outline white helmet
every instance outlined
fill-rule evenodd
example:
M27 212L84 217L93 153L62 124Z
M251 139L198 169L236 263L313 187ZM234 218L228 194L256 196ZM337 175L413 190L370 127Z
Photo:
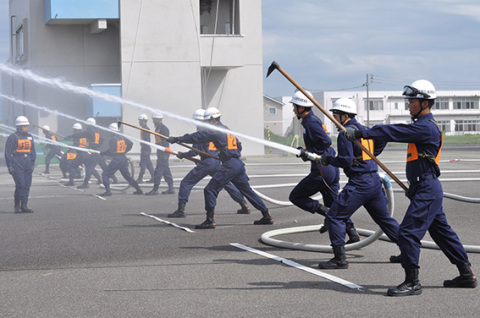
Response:
M205 112L207 112L203 109L200 109L196 110L193 114L192 118L195 120L202 121L204 120Z
M23 116L18 116L15 121L15 126L27 126L29 125L29 121L27 117Z
M290 101L290 103L303 107L312 107L314 106L313 102L304 95L301 91L297 90L296 90ZM306 91L309 96L312 97L312 95L310 92Z
M92 125L95 125L96 124L96 120L93 118L91 117L89 118L85 121Z
M404 94L406 99L412 99L416 98L423 99L435 99L437 96L435 88L431 82L427 80L421 80L414 81L411 85L405 85L402 96Z
M148 120L148 116L146 114L142 114L138 116L138 120Z
M50 127L48 125L44 125L42 128L43 130L50 131Z
M110 130L118 132L119 131L117 123L113 122L115 123L111 123L109 126L109 128Z
M357 108L355 103L352 99L344 97L337 99L333 104L333 107L329 110L332 111L339 111L350 114L356 115L357 113Z
M152 119L163 119L163 115L161 113L157 113L153 115L152 114Z
M79 123L75 123L72 128L75 130L82 130L82 125Z
M220 112L217 108L213 107L210 107L205 111L204 120L208 120L212 118L217 118L221 117L221 113Z

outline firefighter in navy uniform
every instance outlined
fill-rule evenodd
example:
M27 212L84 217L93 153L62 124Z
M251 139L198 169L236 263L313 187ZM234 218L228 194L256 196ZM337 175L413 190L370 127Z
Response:
M112 132L112 137L111 137L108 150L101 152L101 155L107 155L112 157L112 159L102 174L103 183L105 187L105 192L100 195L103 196L111 196L112 194L110 188L110 178L118 169L126 181L137 190L132 194L139 195L143 194L143 192L136 181L131 175L128 169L129 166L126 155L132 148L133 144L129 139L123 137L115 132L119 132L117 123L113 123L108 127Z
M397 221L388 214L388 201L382 188L382 182L377 172L379 166L361 148L348 140L340 134L337 141L338 156L334 157L325 152L321 158L322 164L343 168L345 174L348 178L348 182L335 200L326 216L329 235L335 257L328 261L319 263L319 269L346 269L349 265L345 255L345 245L344 241L346 229L345 222L362 205L393 243L398 243L397 235L399 226ZM346 98L341 98L335 101L331 110L335 119L343 126L365 131L367 129L356 121L357 108L353 100ZM385 142L378 142L374 144L373 140L362 139L361 143L376 156L382 152L386 144Z
M75 147L83 148L87 151L78 151L75 158L69 166L69 181L64 185L69 186L74 186L74 179L76 175L77 169L79 166L83 165L87 167L89 159L88 153L87 148L88 150L88 137L86 133L82 131L82 126L80 123L76 123L72 126L73 134L66 137L67 140L72 140Z
M47 143L44 148L48 150L48 152L45 157L45 170L43 173L47 174L51 173L49 169L51 160L56 156L62 157L61 156L61 148L62 147L57 144L53 144ZM48 125L44 125L42 128L46 139L51 140L55 142L57 142L57 136L50 131L50 127Z
M214 214L218 193L230 182L239 190L242 195L246 197L251 204L262 213L262 218L253 222L257 225L264 224L273 224L274 222L267 207L261 199L253 190L249 184L249 179L245 171L245 164L240 160L242 147L241 144L234 135L210 129L203 129L192 134L186 134L180 137L170 137L168 142L175 143L180 142L194 144L213 143L218 152L219 158L222 164L204 189L206 215L206 219L202 224L194 226L197 229L214 229L216 224L214 220ZM205 120L216 127L228 130L228 127L222 124L220 120L221 114L219 110L214 107L209 107L205 113Z
M28 133L29 123L28 119L24 116L18 116L15 121L17 131L8 137L5 146L5 159L8 171L12 176L15 182L14 203L14 209L15 213L30 213L35 212L27 206L32 179L36 155L33 136Z
M337 197L339 189L339 171L338 167L331 166L325 166L320 163L312 161L309 175L300 181L291 192L288 199L296 206L304 210L313 214L317 213L321 215L326 216L328 209ZM304 129L303 137L306 149L309 152L321 155L325 153L335 157L335 149L331 146L332 142L327 133L326 128L322 121L316 116L312 110L313 104L301 91L297 90L290 101L293 105L293 110L298 119L302 119L301 123ZM349 237L347 244L358 242L360 239L351 220L347 218L346 223L347 228L346 232ZM322 193L323 205L318 200L314 200L310 197L319 192ZM305 149L299 148L302 151L300 156L304 161L308 161ZM321 230L322 234L327 228L325 225Z
M151 176L149 182L153 182L154 174L154 168L150 158L151 152L151 146L146 144L142 143L140 144L141 148L139 167L140 169L139 174L137 179L137 183L142 183L144 174L147 169ZM141 114L138 118L139 124L141 128L149 130L151 129L147 125L148 116L145 114ZM150 133L142 130L140 132L140 136L142 141L150 142L151 140Z
M413 120L413 124L377 125L366 131L348 128L343 132L349 140L365 138L388 142L399 142L408 143L408 148L406 168L406 175L410 185L407 195L410 200L410 204L400 225L398 237L401 254L401 264L405 271L405 281L396 287L388 289L387 296L419 295L422 291L418 276L419 268L420 241L428 231L433 240L452 263L457 266L460 275L452 280L444 280L443 287L460 287L473 288L477 286L477 279L473 272L466 252L460 240L448 223L442 206L443 196L443 189L439 180L440 170L438 165L442 144L442 135L433 117L431 110L437 96L435 89L432 83L426 80L418 80L404 87L403 93L408 101L408 107Z
M162 194L174 194L173 178L169 166L169 162L168 162L170 154L161 150L157 149L157 161L154 174L154 184L153 189L145 195L158 195L158 190L162 177L164 178L168 186L167 190L162 192ZM152 118L155 125L155 132L167 137L169 136L169 129L162 123L163 119L163 114L156 114L152 116ZM165 147L169 147L169 142L165 139L155 135L156 144Z
M92 175L94 175L98 182L98 184L102 183L101 177L99 173L95 168L98 163L101 167L106 168L106 164L103 158L98 154L100 153L92 152L88 154L88 159L85 168L85 175L83 184L77 187L81 189L89 187L88 183ZM96 125L96 120L93 118L89 118L86 120L87 124L87 128L84 133L86 135L88 143L88 148L94 150L99 151L104 141L104 139L101 135L92 125Z
M168 215L168 217L177 218L182 218L186 216L185 207L192 189L197 183L208 175L212 177L219 168L220 168L221 164L219 160L198 153L193 150L186 152L180 152L176 155L179 159L195 157L195 156L200 155L201 161L181 180L178 197L178 209L172 213ZM230 182L224 187L227 192L235 202L239 203L241 208L236 212L239 214L249 214L250 211L241 193ZM194 144L193 148L201 150L216 157L218 154L217 150L212 142L201 144ZM193 119L202 122L204 121L205 109L199 109L193 113ZM197 127L197 131L203 128Z

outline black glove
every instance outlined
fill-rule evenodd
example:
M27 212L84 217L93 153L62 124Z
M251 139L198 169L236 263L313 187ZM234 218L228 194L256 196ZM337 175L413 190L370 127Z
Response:
M300 150L300 154L295 156L298 158L300 158L304 161L308 161L308 158L306 150L302 147L299 147L296 149Z
M168 142L172 143L172 144L180 142L179 141L179 137L170 137L166 140L168 140Z
M330 162L331 156L328 156L326 152L324 152L321 157L321 161L320 159L322 165L326 166L330 164Z
M14 167L8 167L8 170L9 174L13 175L15 171Z
M352 127L346 127L346 129L339 132L341 133L347 140L352 141L356 139L359 139L363 137L363 132L360 130L356 129Z
M185 158L185 153L181 152L178 152L176 155L176 156L178 159L182 159Z

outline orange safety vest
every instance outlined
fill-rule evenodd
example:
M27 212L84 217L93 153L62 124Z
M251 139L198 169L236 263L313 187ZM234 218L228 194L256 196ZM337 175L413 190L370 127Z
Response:
M79 138L79 147L83 148L87 148L87 138L83 137L85 138Z
M121 154L125 153L126 151L126 145L125 140L121 139L122 140L117 140L117 148L116 153Z
M30 153L32 148L32 141L29 139L18 139L18 141L16 151L18 153Z

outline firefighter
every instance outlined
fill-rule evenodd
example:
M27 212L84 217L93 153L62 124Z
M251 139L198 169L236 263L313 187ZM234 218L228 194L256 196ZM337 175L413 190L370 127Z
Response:
M44 174L49 174L50 172L49 168L51 160L56 156L61 156L61 148L62 147L57 144L52 144L48 143L45 145L45 149L49 151L48 152L45 157L45 169ZM57 142L57 136L50 131L50 127L48 125L44 125L42 128L44 134L46 139L51 140L55 142Z
M351 127L342 132L350 140L362 138L372 139L376 141L408 143L406 163L406 176L409 181L409 187L407 195L410 200L410 204L400 225L398 235L398 242L401 253L401 264L405 271L405 280L399 286L387 290L387 296L398 296L417 295L421 294L422 289L419 279L419 260L421 241L427 231L451 263L457 266L460 275L451 280L444 280L443 287L456 287L473 288L477 286L477 280L472 270L466 251L457 235L448 223L442 206L443 196L443 189L438 177L440 176L439 161L442 144L442 134L437 125L432 114L431 109L434 104L437 94L433 84L427 80L418 80L404 87L403 94L408 102L408 106L413 123L409 124L377 125L366 131L356 130Z
M32 177L36 156L33 136L28 133L29 125L29 120L24 116L18 116L15 121L17 131L8 137L5 146L5 159L8 171L12 176L15 182L14 203L14 209L15 213L31 213L35 212L27 206L30 188L32 183Z
M132 148L133 144L129 139L123 137L115 132L119 132L117 123L111 123L108 128L112 131L112 137L111 137L108 150L101 152L101 155L107 155L112 157L112 159L102 174L103 183L105 187L105 192L99 195L102 196L111 196L112 194L110 188L110 178L118 169L127 182L137 190L132 194L139 195L143 194L143 192L136 181L131 175L128 169L129 166L126 155Z
M74 179L76 175L77 169L79 166L83 165L87 167L89 159L87 151L81 151L77 151L76 157L69 166L69 181L64 185L69 186L74 186ZM72 126L73 134L66 137L66 139L72 140L75 147L83 148L86 150L88 149L88 137L86 133L82 131L82 126L80 123L76 123Z
M345 220L351 217L357 209L363 206L392 242L397 243L398 222L390 216L387 206L388 201L382 188L382 182L377 172L379 166L361 148L348 140L340 134L337 141L338 153L336 157L324 152L321 158L322 164L343 168L345 174L348 178L348 182L332 204L326 216L329 235L335 257L328 261L319 263L319 269L346 269L349 265L345 255L345 245L344 241L346 229ZM346 98L341 98L335 101L331 110L335 119L343 126L365 131L367 129L356 121L357 107L353 100ZM375 142L362 138L361 143L370 151L376 155L380 154L386 144L385 142Z
M195 226L196 229L214 229L216 225L214 218L214 213L218 194L230 181L239 190L242 195L246 197L251 204L262 213L262 218L253 222L255 225L266 224L273 224L274 222L267 207L258 195L254 192L249 183L249 179L245 171L245 164L240 160L242 147L241 143L234 135L210 129L203 129L192 134L186 134L180 137L171 137L167 140L172 143L180 142L194 144L213 143L218 152L219 158L222 164L204 189L206 216L206 220L201 224ZM205 120L217 128L228 129L220 120L221 114L219 110L214 107L209 107L205 113Z
M317 213L326 217L329 208L336 198L339 190L339 168L331 165L326 167L320 163L312 161L309 175L300 181L291 192L288 199L296 206L304 210L313 214ZM320 155L326 153L331 156L335 156L335 151L332 146L332 142L322 121L316 116L312 110L313 104L301 91L296 90L290 102L293 104L293 110L296 116L301 122L304 129L303 133L303 137L306 149L300 148L301 152L300 156L302 160L307 161L306 151ZM346 232L349 237L347 244L358 242L360 238L357 233L352 221L348 218L346 221ZM310 197L319 192L322 196L324 205L317 201ZM321 233L326 232L327 228L325 225L321 230ZM312 94L307 91L307 94Z
M137 179L137 183L143 183L143 177L147 169L151 176L150 180L146 182L153 182L154 174L154 168L150 158L151 153L151 149L150 145L145 144L141 143L141 147L139 167L140 169L139 174ZM147 125L148 117L145 113L138 116L139 126L147 130L151 130ZM152 139L150 137L150 133L142 130L140 133L141 140L148 142Z
M168 162L170 154L161 150L157 149L157 161L154 174L154 184L153 189L145 195L157 195L159 186L162 178L163 177L166 182L168 186L167 190L162 192L162 194L174 194L173 178L169 166L169 162ZM163 124L163 114L156 114L152 116L152 118L155 125L155 132L156 132L167 137L169 136L169 131L168 127ZM156 144L164 147L168 147L169 143L167 139L161 138L159 136L155 136Z
M92 175L94 175L98 182L98 184L102 183L101 177L99 173L95 168L97 164L101 164L102 170L107 167L105 161L98 153L94 152L90 152L86 163L85 172L84 183L76 188L83 189L89 187L88 183ZM104 141L104 139L101 135L93 126L96 125L96 120L91 117L86 120L87 124L87 128L84 133L86 135L89 149L99 151Z
M176 211L168 215L168 217L177 218L181 218L186 217L185 207L192 189L197 183L208 175L212 177L221 165L220 161L214 158L198 153L191 149L189 152L179 152L177 155L178 159L189 158L200 155L201 161L181 180L178 197L178 207ZM247 205L243 196L230 182L224 188L234 201L240 204L240 209L236 211L239 214L249 214L250 212L248 205ZM217 156L218 154L217 150L212 142L201 144L194 144L193 148L201 150L213 156ZM193 119L202 122L204 121L205 109L197 109L193 115ZM197 127L197 131L203 128Z

